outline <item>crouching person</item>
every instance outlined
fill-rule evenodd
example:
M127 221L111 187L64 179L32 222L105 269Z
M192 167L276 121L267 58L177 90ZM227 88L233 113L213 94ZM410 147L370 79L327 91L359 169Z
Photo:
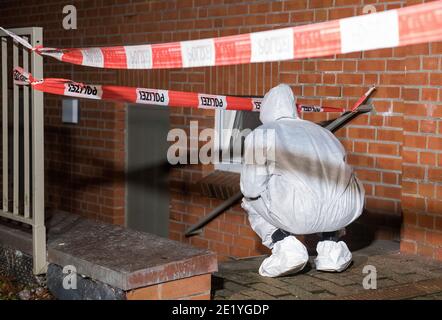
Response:
M339 240L339 231L346 227L361 215L364 203L364 189L346 162L344 148L331 132L311 122L298 118L294 94L289 86L282 84L270 90L265 96L261 106L260 119L263 124L248 135L245 141L245 157L241 175L241 190L244 196L242 206L247 212L250 223L254 231L261 237L263 244L272 250L271 256L265 259L258 270L262 276L275 277L302 270L308 261L307 248L294 236L321 233L323 239L317 245L316 269L321 271L340 272L346 269L352 261L352 255L345 243Z

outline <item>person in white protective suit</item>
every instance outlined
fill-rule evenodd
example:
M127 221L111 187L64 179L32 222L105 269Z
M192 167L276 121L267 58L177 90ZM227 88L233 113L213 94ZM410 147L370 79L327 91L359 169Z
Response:
M328 130L312 122L299 119L295 105L296 101L291 88L287 85L281 84L269 91L265 96L261 105L260 119L263 124L245 138L245 159L241 173L240 186L244 197L241 205L247 212L252 228L261 238L263 244L272 250L272 255L264 260L259 269L261 276L274 277L302 270L308 261L307 248L294 236L321 233L322 239L317 245L316 269L321 271L340 272L346 269L352 261L352 255L345 243L339 240L338 232L350 224L361 215L364 204L364 188L355 176L351 168L346 162L345 150L336 137ZM256 159L259 154L263 155L264 161Z

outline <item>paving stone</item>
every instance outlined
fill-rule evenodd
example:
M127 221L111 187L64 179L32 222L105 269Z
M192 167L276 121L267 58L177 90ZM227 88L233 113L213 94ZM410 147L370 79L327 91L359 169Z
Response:
M248 289L248 287L236 283L231 281L226 281L223 286L224 289L234 292L240 292L240 291Z
M336 296L328 292L323 292L318 294L317 294L313 296L315 300L316 299L327 299L335 297Z
M301 300L300 298L294 295L285 295L287 296L282 296L278 297L278 300Z
M419 274L407 274L409 275L404 275L403 278L408 282L417 282L419 281L428 279L429 277Z
M351 280L352 281L354 282L352 283L358 284L362 284L363 280L366 275L367 274L351 274L347 275L347 278Z
M422 300L442 300L442 292L434 294L432 294L420 297L417 297L413 299L415 300L419 299Z
M234 282L245 285L259 282L260 280L254 277L250 276L245 273L218 273L214 274L218 277L221 277Z
M398 282L388 278L383 278L385 279L378 279L377 282L377 288L385 288L397 285L399 284Z
M261 300L275 300L275 297L261 291L252 289L248 289L250 290L245 290L240 293L247 296L248 296L252 299Z
M220 289L222 290L217 290L216 292L216 296L217 298L228 297L232 296L235 292L227 289Z
M423 280L429 279L429 277L417 274L406 274L402 275L398 274L393 274L389 277L400 284L403 284L415 282Z
M227 299L231 300L250 300L250 297L242 294L240 293L236 293L234 294Z
M351 294L356 292L358 291L351 288L345 287L340 286L328 281L323 281L317 284L317 285L321 287L327 291L333 294L338 295L346 295Z
M400 254L393 250L387 250L376 248L370 248L354 254L354 264L343 273L327 273L319 272L310 266L299 274L277 278L260 277L256 267L258 260L228 262L228 268L223 268L222 263L216 276L224 279L224 286L214 290L214 299L271 299L296 300L343 299L421 299L442 300L442 263L431 261L417 257ZM365 290L362 285L365 275L362 271L366 265L372 265L376 267L377 273L377 290Z
M416 273L423 276L428 277L428 278L435 277L439 278L442 277L442 269L435 269L431 270L430 268L424 268L417 266L416 267Z
M393 287L375 290L365 290L364 292L342 297L339 298L350 300L387 300L408 299L412 299L418 297L441 293L442 291L442 277L437 279L430 279L412 283L408 283L403 285L393 286Z
M287 282L285 282L279 278L273 278L265 277L261 277L262 284L263 283L265 283L272 286L279 288L283 288L287 286Z
M345 286L355 284L357 283L349 277L344 274L346 273L320 273L314 276L317 278L327 280L334 283L338 285Z
M252 287L256 289L264 292L270 294L268 295L277 296L281 296L286 295L289 293L286 291L273 286L263 283L256 283L258 284L253 284Z
M295 285L290 285L285 288L286 292L287 291L294 297L297 299L308 299L312 297L313 295L312 293L301 288ZM322 292L324 291L323 289Z
M312 277L304 278L300 277L298 278L294 278L283 280L285 281L290 285L299 287L304 290L312 293L324 291L323 287L317 286L314 282L314 280L319 280Z

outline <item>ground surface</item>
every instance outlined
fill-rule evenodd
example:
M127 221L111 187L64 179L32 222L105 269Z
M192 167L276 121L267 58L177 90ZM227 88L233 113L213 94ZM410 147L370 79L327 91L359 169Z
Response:
M47 289L43 287L27 287L18 283L14 279L0 275L0 300L44 300L53 299L51 295Z
M442 263L418 257L406 255L399 253L399 243L391 241L377 241L364 248L353 252L353 265L343 273L324 273L315 271L312 256L306 268L299 274L276 278L266 278L259 275L257 269L265 257L253 258L220 263L219 270L213 278L212 290L214 299L220 300L233 299L373 299L433 299L442 300ZM369 265L376 267L377 290L365 290L362 283L367 275L363 273L364 267ZM371 266L367 268L374 270Z

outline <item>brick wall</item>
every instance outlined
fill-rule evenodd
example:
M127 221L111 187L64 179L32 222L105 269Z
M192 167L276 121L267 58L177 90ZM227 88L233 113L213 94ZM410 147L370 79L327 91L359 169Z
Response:
M302 102L348 107L372 84L379 88L373 100L377 112L361 117L336 133L348 152L348 158L365 187L367 209L362 222L373 226L374 238L394 238L403 212L401 249L405 251L442 259L442 249L441 184L442 140L440 119L442 111L439 101L441 97L441 42L394 49L387 49L297 61L164 71L119 71L77 67L45 59L45 76L69 78L96 83L109 83L221 94L262 95L273 86L282 82L289 83ZM70 1L78 8L78 31L64 31L61 26L63 1L3 1L0 8L0 26L13 27L34 25L44 27L45 45L56 47L129 44L176 41L229 35L323 21L361 14L365 4L372 4L380 11L418 3L423 1L325 0L263 1L203 0L157 1ZM124 161L125 105L113 103L81 101L80 125L74 126L61 125L60 98L46 95L46 150L48 206L115 223L124 223ZM219 204L220 200L202 197L194 184L213 169L209 166L191 165L173 168L171 175L170 237L214 250L222 256L250 256L266 252L249 226L245 214L238 205L210 223L198 237L184 238L184 230ZM190 120L198 120L200 129L213 126L213 112L174 107L171 111L171 127L188 129ZM337 115L309 114L306 118L316 121Z

